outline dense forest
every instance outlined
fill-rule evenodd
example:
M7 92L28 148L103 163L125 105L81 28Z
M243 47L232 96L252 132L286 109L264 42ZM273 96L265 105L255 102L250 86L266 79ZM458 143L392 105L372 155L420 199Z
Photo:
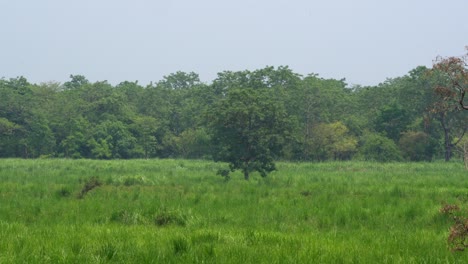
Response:
M463 136L468 124L468 113L446 98L436 89L444 79L432 69L420 66L401 77L389 79L374 87L349 86L345 80L325 79L315 74L301 76L285 66L264 68L252 71L225 71L217 74L217 78L210 83L202 83L197 73L177 72L166 76L158 82L143 86L136 82L125 81L113 86L106 81L90 82L82 75L71 75L70 80L62 84L54 82L35 84L22 77L0 80L0 157L43 158L49 157L104 159L163 158L209 159L219 143L215 140L213 126L220 123L230 112L223 110L230 94L237 94L237 99L244 100L242 96L248 96L249 103L257 106L253 111L261 112L281 111L281 118L287 120L287 128L275 133L288 133L281 152L276 152L275 160L311 161L344 160L407 161L430 161L436 159L448 160L458 154L458 150L463 150L464 142ZM261 122L268 123L268 116L260 115ZM234 117L231 125L235 128L237 122ZM275 123L271 123L269 129L275 128Z

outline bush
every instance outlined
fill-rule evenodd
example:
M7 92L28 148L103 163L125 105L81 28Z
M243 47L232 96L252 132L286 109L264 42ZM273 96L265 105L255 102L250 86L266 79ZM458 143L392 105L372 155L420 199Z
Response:
M185 215L178 211L163 211L161 212L155 216L155 224L158 226L163 226L173 224L180 226L185 226L187 221L187 219Z
M441 213L449 216L453 219L454 223L450 228L450 232L447 241L452 251L464 251L468 246L468 218L460 214L460 208L456 205L445 204L440 210Z
M78 197L80 199L84 198L84 197L87 193L93 189L98 187L102 185L101 181L96 177L92 177L86 181L85 184L79 194Z

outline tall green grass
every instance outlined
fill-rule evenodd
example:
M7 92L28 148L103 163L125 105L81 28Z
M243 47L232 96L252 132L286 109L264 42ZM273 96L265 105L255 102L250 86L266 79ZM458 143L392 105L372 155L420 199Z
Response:
M247 182L236 172L229 182L215 174L224 165L205 161L167 160L96 161L92 160L29 160L8 159L0 161L0 263L468 263L468 254L454 253L447 248L447 237L450 220L438 212L444 202L464 206L468 198L467 172L458 163L393 163L385 164L360 162L328 163L278 163L279 170L265 178L255 175ZM84 186L92 178L97 178L101 184L79 198Z

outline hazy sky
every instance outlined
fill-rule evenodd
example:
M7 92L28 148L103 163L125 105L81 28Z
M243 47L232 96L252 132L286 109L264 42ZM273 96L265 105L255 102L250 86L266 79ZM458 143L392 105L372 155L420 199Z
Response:
M345 78L349 84L376 85L387 78L402 76L418 65L430 66L437 55L447 56L462 55L468 42L468 0L238 0L28 0L0 0L0 77L10 78L24 75L30 82L67 81L70 74L80 74L92 81L108 80L112 85L124 81L138 81L143 85L159 80L165 75L178 71L197 72L204 82L210 83L220 71L254 70L269 66L287 65L295 72L302 74L316 73L325 78Z

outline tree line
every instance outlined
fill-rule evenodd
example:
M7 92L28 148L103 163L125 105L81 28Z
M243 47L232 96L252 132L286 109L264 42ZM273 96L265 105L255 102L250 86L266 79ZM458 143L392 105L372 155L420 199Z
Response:
M160 81L143 86L136 82L125 81L113 86L106 81L91 82L81 75L71 75L68 82L31 83L24 77L0 79L0 157L38 158L43 157L106 159L159 158L215 159L231 162L232 166L248 172L254 170L266 173L275 168L272 160L311 161L344 160L403 161L430 161L436 159L449 160L457 154L457 146L462 146L468 123L468 113L461 111L463 106L456 98L460 95L453 91L453 69L440 67L448 60L442 60L432 68L418 66L403 76L387 80L376 86L348 86L345 80L325 79L313 73L303 77L286 66L265 68L252 71L226 71L218 73L217 78L210 83L201 82L197 73L177 72L164 77ZM459 64L464 72L466 77L466 65ZM235 165L235 159L243 161Z

